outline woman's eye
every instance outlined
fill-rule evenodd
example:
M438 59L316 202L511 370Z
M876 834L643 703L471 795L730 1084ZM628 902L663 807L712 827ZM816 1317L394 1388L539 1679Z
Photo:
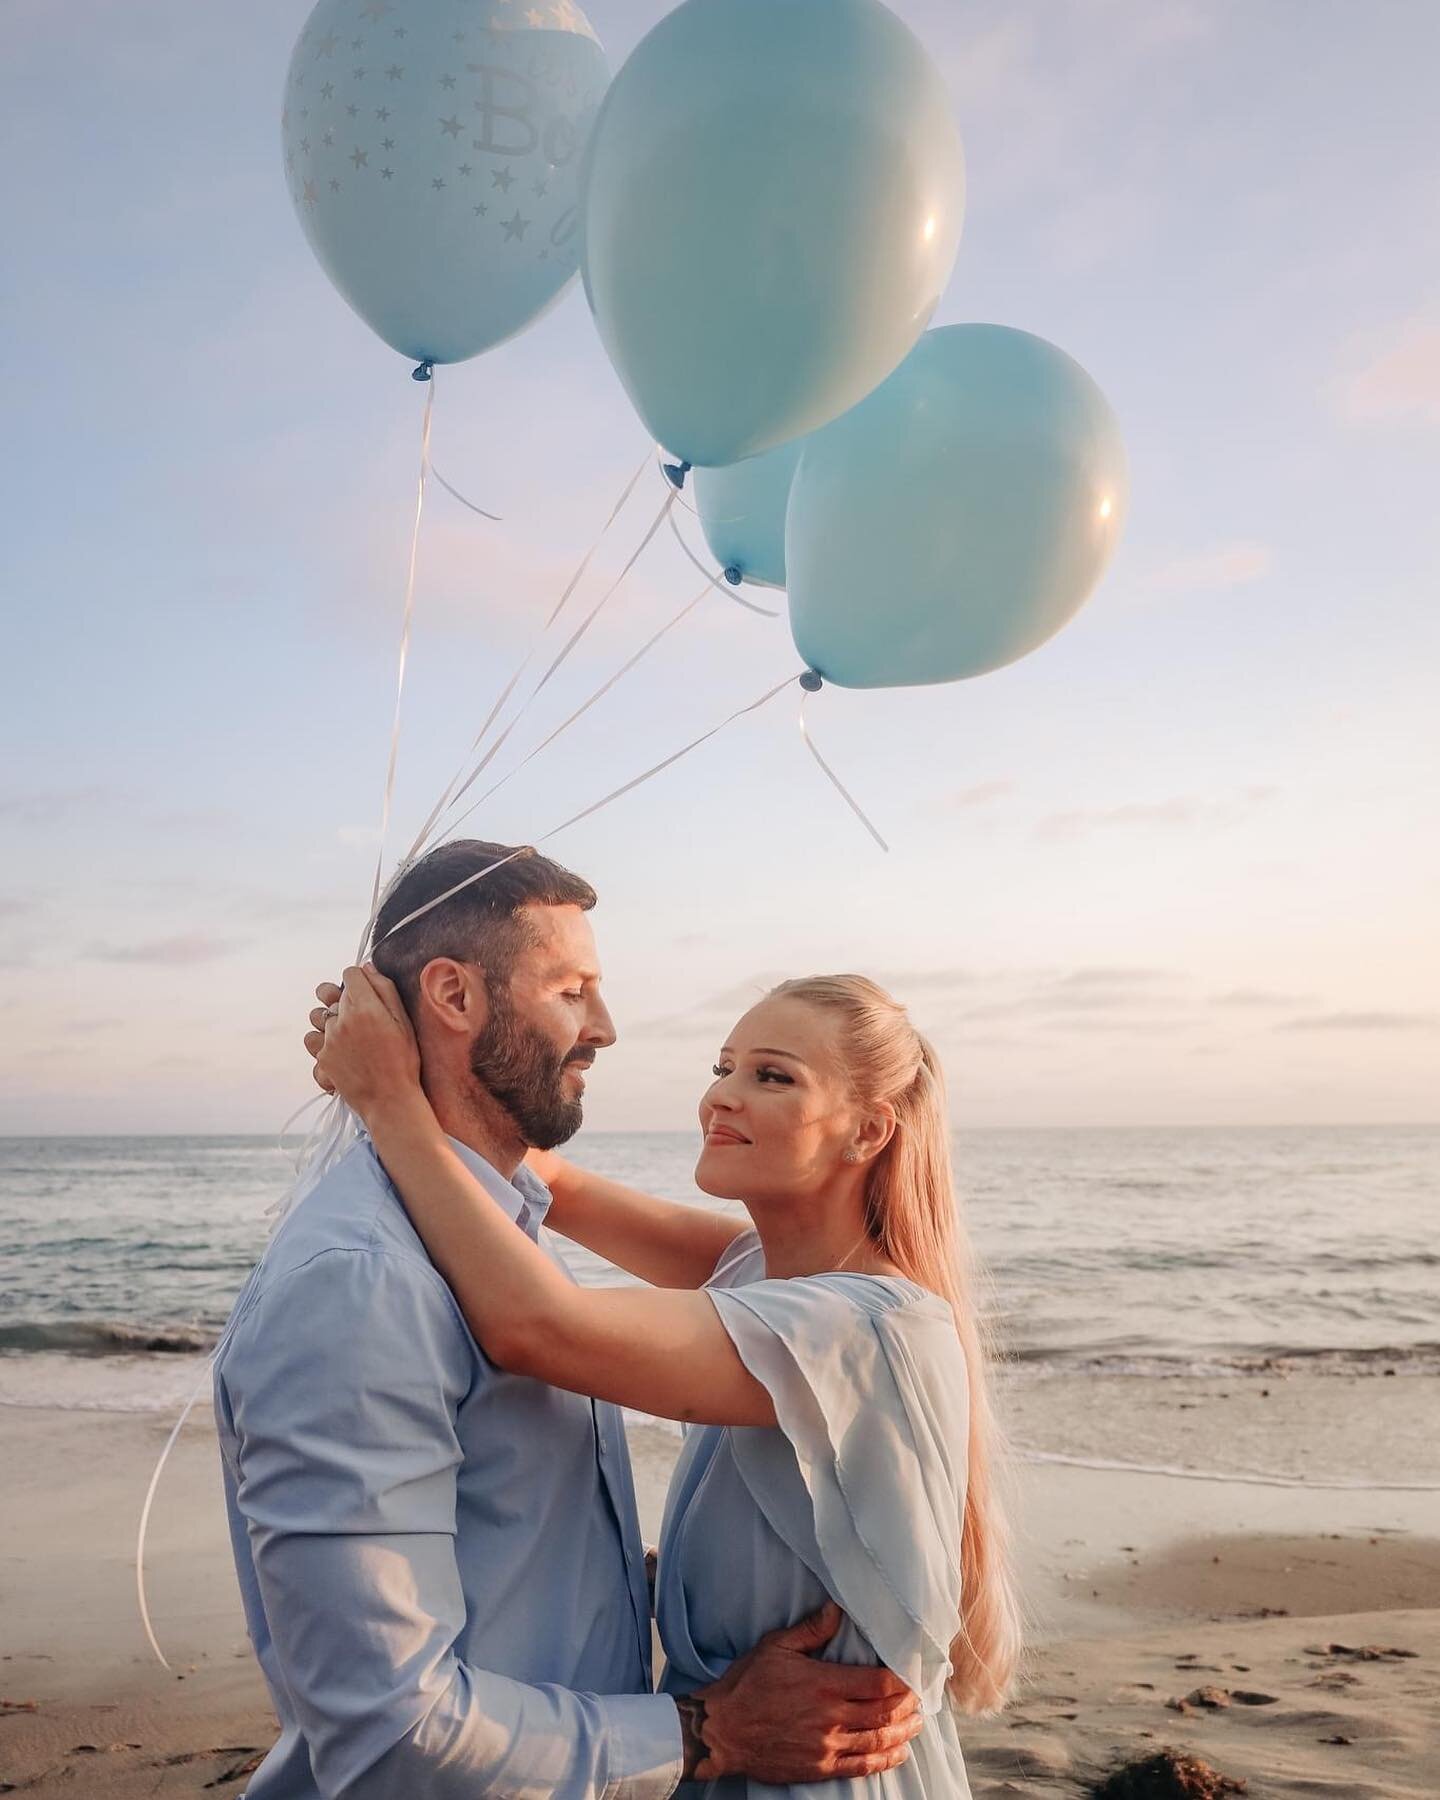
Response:
M784 1085L793 1085L793 1077L781 1069L761 1067L754 1071L756 1080L762 1082L769 1081ZM712 1066L712 1073L715 1078L722 1079L734 1073L733 1067L718 1063Z

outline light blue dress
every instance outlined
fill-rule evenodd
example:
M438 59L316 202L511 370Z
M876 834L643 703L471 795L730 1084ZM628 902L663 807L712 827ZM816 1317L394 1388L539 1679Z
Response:
M766 1631L794 1623L834 1598L847 1620L825 1653L828 1660L887 1665L919 1693L928 1719L907 1763L880 1776L782 1789L741 1777L682 1785L677 1800L752 1800L783 1795L818 1800L969 1800L956 1714L945 1695L950 1645L960 1629L960 1538L966 1479L969 1382L950 1308L942 1300L904 1279L845 1273L767 1280L759 1238L747 1231L723 1256L706 1290L746 1366L774 1398L779 1428L699 1427L690 1429L670 1489L660 1547L656 1611L667 1660L664 1691L679 1695L716 1679Z

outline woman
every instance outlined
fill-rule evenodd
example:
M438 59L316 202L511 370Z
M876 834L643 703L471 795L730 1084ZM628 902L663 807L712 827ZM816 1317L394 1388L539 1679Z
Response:
M955 1716L1002 1705L1018 1658L1018 1633L991 1470L992 1438L981 1337L967 1285L950 1170L946 1106L937 1058L897 1003L864 977L836 976L784 982L740 1020L724 1046L699 1110L704 1142L694 1178L704 1193L744 1203L754 1229L721 1215L658 1201L579 1172L556 1156L538 1159L556 1194L548 1223L656 1285L650 1288L581 1290L502 1215L452 1150L420 1088L418 1050L397 991L373 969L350 972L338 1017L328 1020L316 1073L361 1115L416 1227L485 1351L502 1368L690 1425L669 1495L659 1555L656 1615L668 1662L663 1686L680 1697L712 1682L762 1634L836 1600L847 1620L825 1653L838 1661L884 1663L918 1692L927 1717L908 1763L883 1775L803 1791L894 1800L953 1800L968 1793ZM685 1790L729 1798L778 1791L731 1776Z

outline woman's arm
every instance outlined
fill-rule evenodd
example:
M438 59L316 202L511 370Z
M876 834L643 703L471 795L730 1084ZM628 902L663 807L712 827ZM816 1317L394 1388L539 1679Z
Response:
M499 1366L581 1393L684 1422L774 1426L775 1411L766 1389L747 1371L708 1298L701 1292L666 1289L585 1290L574 1285L501 1210L451 1148L419 1084L418 1054L402 1006L384 978L368 970L348 969L338 1017L327 1024L319 1071L365 1119L377 1151L418 1232L484 1350Z
M375 1110L368 1121L375 1147L415 1226L486 1353L500 1366L576 1392L684 1422L773 1426L774 1407L764 1387L746 1370L707 1296L700 1292L664 1288L589 1290L577 1287L504 1214L452 1149L422 1096L395 1101Z
M709 1279L723 1253L745 1228L745 1221L710 1210L667 1201L579 1167L554 1152L532 1152L526 1160L551 1190L552 1200L545 1225L654 1286L679 1289L700 1287Z

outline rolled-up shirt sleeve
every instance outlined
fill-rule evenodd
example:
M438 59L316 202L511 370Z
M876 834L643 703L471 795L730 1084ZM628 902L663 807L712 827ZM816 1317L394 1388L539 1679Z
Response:
M454 1548L460 1446L454 1420L478 1367L448 1289L424 1263L382 1250L329 1249L273 1283L236 1324L216 1383L232 1425L236 1502L246 1523L279 1675L309 1748L316 1785L333 1800L638 1800L667 1800L681 1777L681 1738L674 1702L663 1696L586 1694L523 1682L464 1664L455 1651L467 1614Z

